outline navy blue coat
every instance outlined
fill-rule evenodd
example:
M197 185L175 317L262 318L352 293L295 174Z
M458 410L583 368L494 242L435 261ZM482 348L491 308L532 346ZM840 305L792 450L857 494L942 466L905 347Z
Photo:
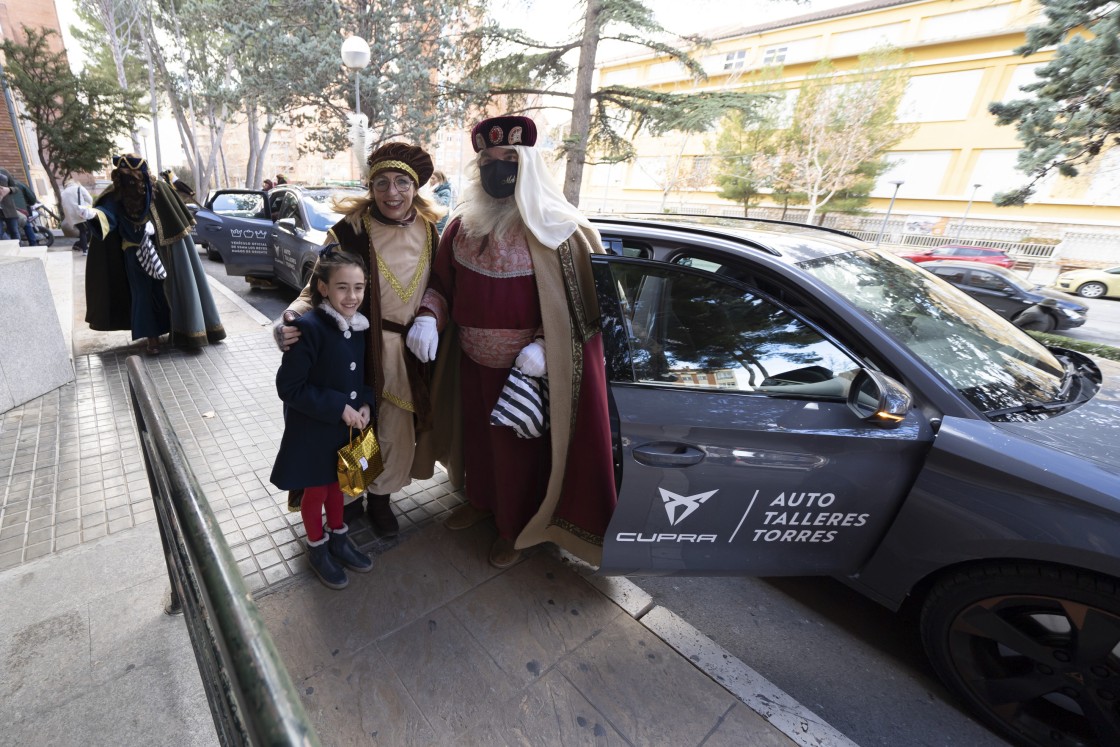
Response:
M316 308L293 322L301 333L300 339L284 354L276 379L277 392L284 404L285 429L270 481L279 488L285 490L330 484L337 481L337 451L349 441L351 430L341 419L346 404L357 410L364 404L374 405L373 389L364 384L366 331L340 330L336 319Z

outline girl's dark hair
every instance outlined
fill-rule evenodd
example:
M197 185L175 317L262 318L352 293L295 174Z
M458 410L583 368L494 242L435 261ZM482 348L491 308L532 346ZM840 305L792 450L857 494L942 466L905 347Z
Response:
M335 269L346 266L358 266L366 276L369 272L363 258L340 248L338 244L330 244L321 251L311 276L310 287L313 306L318 307L326 298L319 292L318 281L320 280L329 285L330 278Z

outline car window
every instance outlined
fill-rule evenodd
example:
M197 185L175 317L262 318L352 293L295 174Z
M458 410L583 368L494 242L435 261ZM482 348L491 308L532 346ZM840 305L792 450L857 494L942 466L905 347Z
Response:
M942 283L938 283L909 262L867 249L801 262L798 266L840 294L915 354L983 412L1056 400L1061 392L1064 368L1050 351L975 300Z
M307 216L312 228L317 230L326 231L333 227L342 217L339 213L335 212L334 207L337 199L358 195L358 192L334 192L324 190L320 191L308 192L304 194L304 205Z
M269 207L274 220L278 219L282 203L286 194L288 194L288 190L284 190L280 191L275 191L269 194Z
M604 327L623 328L630 353L631 381L677 387L793 395L800 397L843 398L860 366L805 322L763 296L716 276L672 266L657 266L644 263L611 262L611 286L618 291L621 320L604 319Z
M1009 292L1013 289L1002 278L993 273L979 270L973 270L969 282L970 286L997 292Z
M228 217L249 218L260 217L264 209L264 199L261 194L247 193L224 193L216 196L212 204L211 209L214 213Z
M652 251L648 244L641 242L636 242L628 238L603 235L601 240L605 250L610 254L633 258L647 258L652 257Z
M928 268L935 274L950 282L957 284L965 284L966 271L959 268L939 267Z
M298 200L295 194L290 191L284 191L283 196L278 209L274 214L277 221L287 218L294 218L297 226L301 224L298 207Z

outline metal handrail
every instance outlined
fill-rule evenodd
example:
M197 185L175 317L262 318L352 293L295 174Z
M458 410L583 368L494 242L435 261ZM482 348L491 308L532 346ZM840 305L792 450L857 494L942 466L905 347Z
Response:
M184 456L183 450L144 364L137 355L127 359L131 398L157 515L171 586L169 613L183 611L221 745L284 745L314 747L320 744L291 679L260 616L203 493Z

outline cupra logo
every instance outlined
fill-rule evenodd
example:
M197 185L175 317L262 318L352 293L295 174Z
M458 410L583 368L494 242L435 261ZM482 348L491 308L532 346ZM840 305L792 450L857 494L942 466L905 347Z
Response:
M663 488L659 488L670 523L674 527L698 509L700 504L707 500L719 490L713 490L708 492L690 496L682 496L668 491Z

